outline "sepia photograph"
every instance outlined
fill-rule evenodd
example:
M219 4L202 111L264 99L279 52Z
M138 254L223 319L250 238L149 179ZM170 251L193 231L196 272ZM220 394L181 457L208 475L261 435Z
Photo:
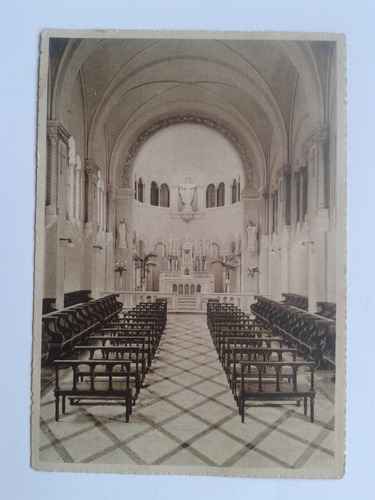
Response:
M342 478L345 471L346 330L346 61L345 36L335 34L190 31L108 31L50 30L42 32L40 44L37 151L31 439L31 467L41 471L96 472L286 478Z

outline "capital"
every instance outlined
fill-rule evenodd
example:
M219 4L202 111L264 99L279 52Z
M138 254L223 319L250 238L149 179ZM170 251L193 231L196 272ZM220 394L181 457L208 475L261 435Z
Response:
M57 141L57 139L61 139L67 146L70 136L70 135L66 130L58 121L53 121L51 120L47 122L47 134L51 142Z
M99 173L100 169L97 164L94 161L87 159L85 161L85 170L87 174L91 177L97 177L98 173Z

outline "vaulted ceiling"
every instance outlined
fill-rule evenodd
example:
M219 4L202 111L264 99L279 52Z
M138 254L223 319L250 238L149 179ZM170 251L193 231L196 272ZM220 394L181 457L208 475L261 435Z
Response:
M105 129L107 156L112 157L121 143L131 144L142 131L160 119L179 114L195 115L215 120L239 136L242 142L252 141L252 149L265 165L269 154L271 140L275 140L286 153L297 83L299 83L305 96L306 112L314 123L324 122L324 96L331 43L314 41L309 42L287 41L222 39L215 40L147 39L138 38L126 39L109 39L52 39L50 46L50 105L49 118L59 120L64 113L72 113L70 97L75 80L79 78L84 105L86 146L86 155L90 156L90 149Z

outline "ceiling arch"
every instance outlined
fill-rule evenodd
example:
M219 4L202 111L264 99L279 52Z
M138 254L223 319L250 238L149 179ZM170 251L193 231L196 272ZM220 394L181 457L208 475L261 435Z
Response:
M68 106L75 79L79 74L82 84L86 130L87 158L95 157L95 151L105 134L108 161L113 172L123 162L137 137L154 123L166 117L189 115L216 122L224 129L230 130L246 153L244 163L253 165L252 186L261 186L264 178L269 178L271 143L274 157L276 148L278 160L288 162L288 143L290 136L295 83L299 79L302 83L306 97L306 109L312 123L321 123L324 119L324 90L320 75L323 71L316 61L316 53L324 51L324 47L313 47L311 42L259 40L235 40L141 39L70 39L55 58L59 60L53 75L52 108L51 118L58 120Z
M114 181L121 184L121 171L126 161L129 152L135 153L134 146L145 131L151 133L163 126L183 121L188 121L205 124L217 130L229 139L237 150L244 166L244 179L248 171L251 186L257 190L264 182L264 174L266 170L266 159L261 145L256 134L249 124L240 113L236 112L215 96L210 95L205 90L202 95L201 89L195 89L189 99L172 98L169 94L168 106L162 106L157 102L153 105L149 103L142 110L138 110L127 123L118 137L110 159L110 169L114 174ZM116 179L116 172L120 177Z
M140 92L143 85L171 85L176 86L184 84L186 86L200 85L217 92L220 86L222 97L230 103L237 102L240 96L245 96L254 102L263 112L264 119L271 121L280 136L280 141L285 146L286 136L286 131L282 115L273 95L255 71L245 74L237 69L230 68L201 57L186 57L182 59L157 60L149 62L146 67L139 68L137 72L128 77L118 74L115 79L107 89L95 112L90 130L89 144L95 139L96 131L106 119L110 110L114 107L118 109L118 101L129 92L135 89ZM256 122L252 124L255 129L262 126L262 122ZM204 77L202 67L211 77ZM243 112L251 113L251 105L248 110L243 109Z

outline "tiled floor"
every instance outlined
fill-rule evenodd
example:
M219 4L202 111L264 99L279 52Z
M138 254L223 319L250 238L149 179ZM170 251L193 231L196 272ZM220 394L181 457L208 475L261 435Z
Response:
M67 406L67 412L58 423L54 421L53 385L43 391L41 404L40 461L109 464L240 467L249 468L297 468L312 469L332 466L334 454L334 387L328 372L316 372L315 422L311 424L303 414L303 406L287 405L256 405L247 408L245 423L241 424L237 409L208 331L204 315L170 313L165 331L155 358L128 424L124 423L124 408L117 405Z

